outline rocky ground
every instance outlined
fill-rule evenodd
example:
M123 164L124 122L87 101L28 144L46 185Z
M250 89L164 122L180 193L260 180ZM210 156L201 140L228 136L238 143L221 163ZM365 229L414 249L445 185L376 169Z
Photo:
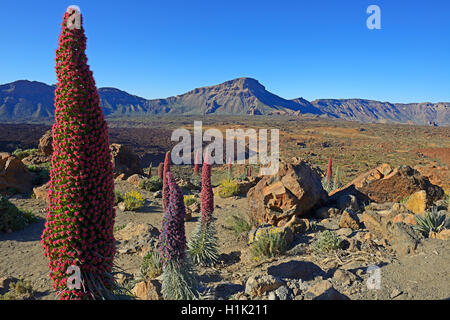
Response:
M218 196L219 188L215 189L215 212L220 258L216 267L199 267L196 271L203 287L208 288L215 299L264 299L287 300L332 299L450 299L450 233L448 229L422 234L413 229L418 215L422 217L434 207L438 213L449 218L448 195L448 146L444 144L428 149L426 144L417 152L424 157L434 155L438 164L430 165L423 161L420 166L378 164L346 177L344 185L328 193L324 191L320 176L323 172L311 160L312 155L306 151L300 159L291 159L283 163L277 177L254 177L239 182L239 194L225 199ZM29 281L34 293L22 298L45 299L56 299L48 274L47 260L44 256L40 241L45 219L47 187L41 171L29 172L33 166L41 166L48 162L51 151L51 137L43 135L36 153L19 160L8 153L0 153L0 188L9 201L20 209L31 212L40 219L19 231L0 233L0 295L4 295L19 278ZM115 189L119 192L138 191L145 199L145 205L136 211L126 211L120 202L116 207L115 236L117 243L115 262L118 268L117 280L141 299L160 299L160 277L143 280L140 270L145 254L155 247L163 214L159 192L147 191L138 186L148 172L142 165L142 156L134 153L132 147L113 143L112 150L116 172ZM271 227L263 224L268 222L280 229L288 244L287 251L274 257L255 260L250 249L249 241L255 233L255 229L235 233L232 216L238 216L262 229ZM173 166L173 171L186 194L199 195L194 185L189 183L193 168ZM340 240L339 247L328 252L316 251L314 246L326 231L332 231ZM188 206L188 213L193 216L185 224L188 239L200 216L198 205ZM352 127L333 131L324 137L334 144L333 135L340 134L340 141L347 141L345 137L367 131L354 132ZM215 187L227 175L226 168L214 167L212 180ZM237 165L234 169L235 177L247 171ZM369 134L377 134L377 128L369 126ZM307 145L317 143L305 140Z

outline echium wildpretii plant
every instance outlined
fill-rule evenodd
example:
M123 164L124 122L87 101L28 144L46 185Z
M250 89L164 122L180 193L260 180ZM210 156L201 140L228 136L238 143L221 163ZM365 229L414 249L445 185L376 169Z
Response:
M337 167L333 180L332 179L332 159L330 156L328 164L327 172L326 176L322 179L322 185L323 189L329 193L334 190L338 189L342 187L342 185L340 182L340 172L339 167Z
M51 160L49 195L50 202L41 242L44 248L45 254L49 259L50 276L60 299L95 299L110 298L114 287L114 282L111 274L115 249L115 240L113 234L113 227L115 218L113 169L109 147L107 123L104 119L96 86L85 55L86 39L82 25L82 18L78 8L70 6L64 14L56 57L57 86L55 90L55 121L52 128L53 142L53 152ZM79 268L82 286L78 289L68 285L68 277L72 275L65 273L71 265Z
M200 296L197 290L198 284L190 262L186 254L186 242L184 221L186 213L185 208L182 191L176 183L172 173L168 172L166 178L169 191L169 201L163 219L161 233L160 233L158 246L163 267L162 292L164 299L173 300L185 300L196 299Z
M170 162L171 160L170 155L170 151L166 153L163 168L163 178L162 197L162 203L163 211L165 211L168 205L169 197L169 189L167 181L167 173L170 172Z
M212 216L214 209L214 196L211 183L211 166L207 157L203 163L202 172L201 205L201 217L188 243L188 252L192 261L197 264L209 266L214 265L217 261L219 256L217 246L218 239L213 216Z

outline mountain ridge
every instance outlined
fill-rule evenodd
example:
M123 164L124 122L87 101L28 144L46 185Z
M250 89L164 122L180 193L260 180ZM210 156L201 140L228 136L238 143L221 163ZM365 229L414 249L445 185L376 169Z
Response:
M366 99L318 99L309 101L301 97L294 99L285 99L268 91L258 80L246 77L226 81L221 84L196 88L183 94L160 99L146 99L119 89L111 87L98 88L102 107L106 116L172 114L178 114L201 115L206 114L229 115L243 114L252 115L290 115L295 116L308 114L316 116L364 122L397 123L405 123L421 125L433 125L450 126L450 103L446 102L392 103ZM48 85L39 81L20 80L0 85L0 120L43 119L52 117L54 110L53 102L55 85Z

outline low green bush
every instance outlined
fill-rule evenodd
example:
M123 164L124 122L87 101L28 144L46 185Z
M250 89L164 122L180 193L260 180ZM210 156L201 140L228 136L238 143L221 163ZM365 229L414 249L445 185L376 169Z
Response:
M342 244L342 239L334 232L329 230L325 230L325 231L319 233L317 240L313 243L313 248L314 252L319 253L325 253L333 251L341 248Z
M17 231L22 229L29 224L38 221L37 217L30 211L26 210L20 210L6 198L0 195L0 232L10 232Z
M235 181L231 179L226 179L228 180L223 180L220 186L219 187L219 196L222 198L228 198L230 197L239 195L239 184Z
M163 183L162 179L157 176L153 176L150 178L141 180L139 183L139 186L140 188L145 190L154 192L162 189Z
M12 155L13 155L22 160L23 159L37 152L37 149L29 149L23 150L19 148L14 151L13 151Z

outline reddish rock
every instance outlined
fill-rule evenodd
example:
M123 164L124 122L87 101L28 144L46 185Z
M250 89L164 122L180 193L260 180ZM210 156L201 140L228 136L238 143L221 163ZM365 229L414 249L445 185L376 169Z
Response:
M320 178L317 174L306 162L296 159L292 165L281 161L278 174L270 176L264 176L254 187L249 190L247 196L249 207L249 215L251 220L260 223L266 222L275 225L283 224L282 220L289 220L294 215L303 215L313 208L314 205L321 201L326 199L327 195L323 189L321 183Z
M28 192L32 190L32 186L33 178L31 174L23 163L20 159L8 153L2 152L0 154L0 190L5 190L9 188L13 188L20 192L24 193Z
M34 194L36 199L39 199L44 201L47 203L49 203L48 193L50 184L50 182L47 183L41 186L34 188L33 189L33 194Z
M39 142L38 149L38 153L45 156L51 156L53 151L52 142L53 142L52 135L52 130L48 130L41 138Z
M389 165L384 164L358 177L342 188L329 194L334 197L345 190L352 188L358 193L366 196L372 201L381 203L388 202L399 202L414 193L421 190L425 190L429 204L443 197L443 190L438 186L432 184L427 178L423 176L417 171L408 166L402 166L392 170Z
M144 173L140 163L140 159L138 155L133 152L132 149L126 146L118 144L112 144L110 147L112 156L112 160L114 165L114 173L115 177L116 177L123 173L127 177L128 177L134 174L144 175Z

